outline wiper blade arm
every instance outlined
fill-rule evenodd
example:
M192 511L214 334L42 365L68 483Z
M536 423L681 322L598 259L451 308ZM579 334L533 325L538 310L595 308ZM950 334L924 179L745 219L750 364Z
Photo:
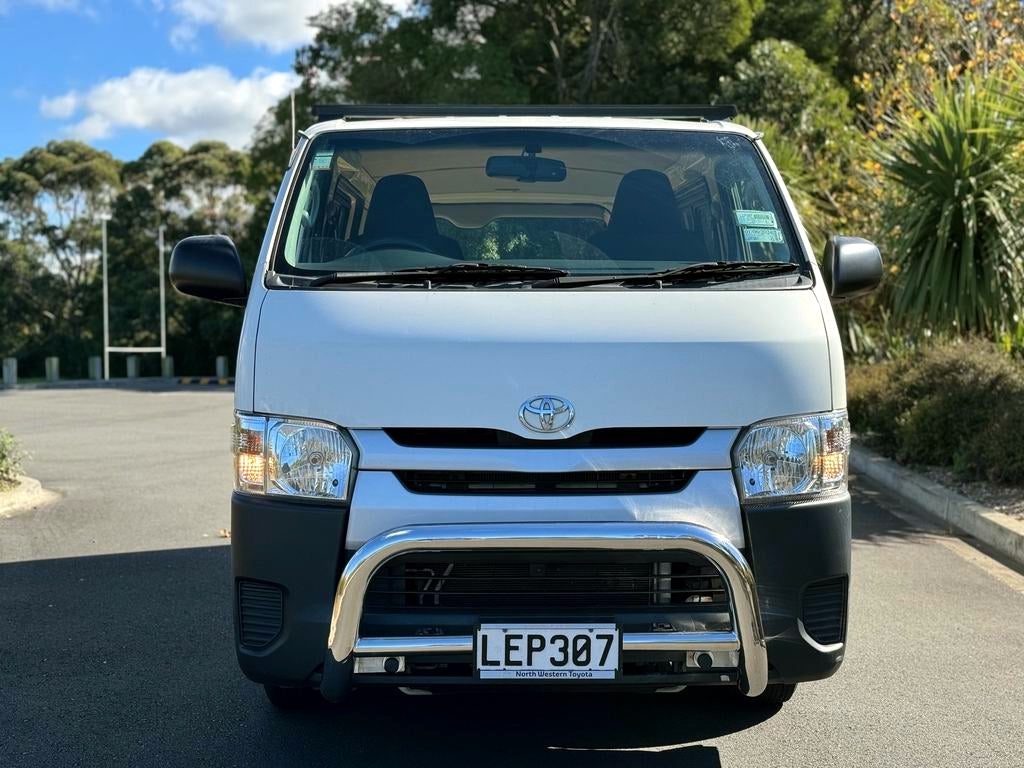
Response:
M753 277L765 277L789 274L798 270L800 266L792 262L762 262L710 262L700 263L656 273L632 276L624 280L624 284L641 284L651 282L675 283L696 282L718 278Z
M492 264L481 262L456 262L451 264L380 272L336 272L319 276L309 281L308 286L316 287L328 284L340 284L366 282L379 282L410 283L431 281L436 280L440 283L485 283L496 282L508 278L523 280L536 279L551 279L563 277L569 274L566 270L541 266L528 266L509 264Z
M651 273L608 276L580 277L554 281L549 285L537 287L560 287L569 288L608 284L631 285L648 285L698 283L705 282L711 284L747 278L780 276L797 272L800 268L798 264L791 262L759 262L704 262L687 265L683 267Z

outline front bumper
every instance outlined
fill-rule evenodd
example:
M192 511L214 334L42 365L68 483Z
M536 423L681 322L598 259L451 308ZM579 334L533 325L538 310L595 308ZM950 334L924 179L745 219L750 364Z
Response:
M304 685L339 690L347 684L355 656L405 654L414 658L428 658L436 643L469 659L473 641L467 636L416 637L412 640L359 636L358 611L353 607L339 608L338 599L359 583L364 590L371 562L380 565L408 545L427 550L440 546L431 535L460 532L464 548L478 548L481 529L491 530L490 524L411 526L376 537L354 553L345 551L346 508L234 493L232 500L232 557L236 588L236 651L242 671L253 681L290 686ZM632 648L655 656L661 642L704 644L712 640L744 651L744 664L749 667L759 647L767 649L767 674L769 682L796 682L826 678L837 670L845 654L845 630L840 642L823 645L809 637L803 625L806 594L812 585L831 579L850 578L850 499L845 495L793 505L765 505L744 510L746 544L742 551L694 539L701 546L727 553L735 573L745 574L730 604L741 605L747 588L757 608L747 617L747 637L759 637L750 643L744 639L740 622L733 622L734 636L699 637L694 633L625 633ZM673 548L685 544L683 531L717 535L699 526L667 522L591 523L512 523L499 525L501 535L515 534L523 546L537 546L529 533L544 538L546 531L576 532L577 543L585 545L592 534L601 534L602 548L612 551L635 547ZM243 642L240 587L247 583L277 587L283 597L279 631L259 647ZM368 682L403 684L401 675L374 675ZM671 681L691 683L720 681L716 675ZM747 671L748 690L752 690L752 672ZM569 542L559 541L558 548L570 548ZM845 598L840 611L845 626Z
M511 523L503 524L452 524L412 526L380 534L357 550L343 570L336 593L320 690L331 701L343 696L351 682L356 656L402 656L420 653L453 654L473 652L472 636L392 637L359 637L359 627L363 612L363 598L373 574L389 559L412 552L511 550L645 551L652 552L688 550L706 557L720 570L729 591L733 630L708 632L636 632L623 635L623 651L678 652L739 652L739 684L742 691L753 697L763 692L768 682L768 663L753 574L745 558L728 540L705 527L684 523Z

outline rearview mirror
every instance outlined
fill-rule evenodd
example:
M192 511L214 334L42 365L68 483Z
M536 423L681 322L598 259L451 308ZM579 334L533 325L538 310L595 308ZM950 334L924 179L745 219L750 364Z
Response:
M176 244L171 255L169 265L169 277L172 284L180 293L235 306L244 306L247 298L247 281L237 250L231 239L223 235L203 235L185 238Z
M486 176L494 178L513 178L521 182L562 182L566 177L566 166L564 162L554 159L537 157L534 153L508 156L492 156L488 158L486 165Z
M880 281L883 273L882 260L877 246L867 240L855 237L833 236L826 243L822 267L822 277L831 299L847 299L862 295L874 289Z

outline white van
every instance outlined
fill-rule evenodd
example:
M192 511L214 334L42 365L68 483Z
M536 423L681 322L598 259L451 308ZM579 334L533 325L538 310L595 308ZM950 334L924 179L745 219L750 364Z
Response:
M276 705L298 704L314 691L335 702L356 686L387 685L424 692L455 685L609 687L675 691L691 685L726 685L764 701L785 702L797 684L834 674L845 653L851 534L847 471L849 439L842 350L830 302L871 290L882 275L880 252L866 240L834 236L819 270L786 188L758 135L729 121L730 107L339 107L321 108L322 121L303 133L286 171L250 286L231 240L215 234L178 242L169 265L172 282L183 293L246 307L236 372L232 538L238 660Z

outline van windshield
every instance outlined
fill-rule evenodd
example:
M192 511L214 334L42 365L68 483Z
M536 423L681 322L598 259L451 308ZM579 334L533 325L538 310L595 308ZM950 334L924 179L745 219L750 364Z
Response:
M371 272L433 268L469 261L499 266L553 268L575 275L641 275L710 262L803 262L790 222L759 154L749 140L734 133L652 129L494 128L396 129L324 133L314 139L299 169L275 263L276 273L311 276L349 272Z

